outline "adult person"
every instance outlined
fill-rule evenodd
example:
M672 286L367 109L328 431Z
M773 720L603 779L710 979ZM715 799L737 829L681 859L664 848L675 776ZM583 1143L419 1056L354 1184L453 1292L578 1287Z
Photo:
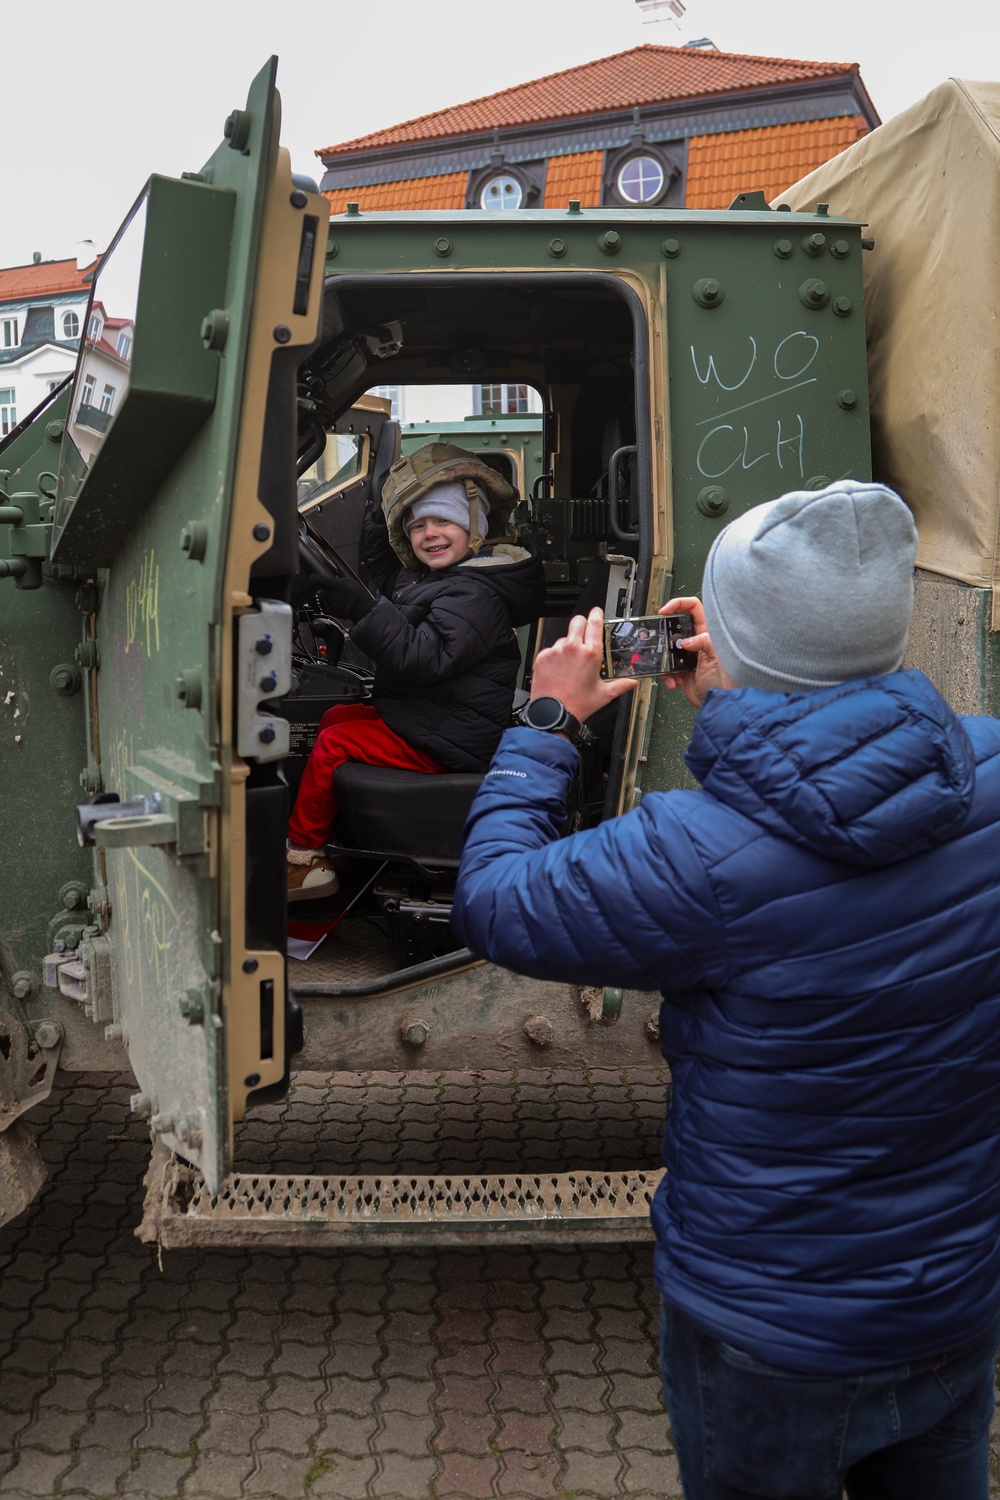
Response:
M599 680L601 613L573 620L566 638L538 658L531 693L560 701L571 720L544 703L532 716L562 732L523 727L506 734L470 813L452 924L473 951L536 978L663 990L659 1032L674 1082L663 1147L667 1170L652 1205L665 1393L687 1500L742 1500L750 1496L874 1500L985 1500L1000 1290L1000 722L956 715L921 672L900 669L911 618L916 531L902 499L879 485L845 481L820 491L796 492L751 510L720 532L706 561L702 598L671 599L662 612L690 611L699 630L684 645L699 654L695 673L664 678L698 708L686 760L702 789L645 794L635 812L561 840L562 810L577 754L568 730L631 683Z
M392 466L378 506L366 513L363 541L368 567L382 591L378 598L347 575L320 588L320 597L334 616L353 622L349 637L376 664L371 703L338 705L325 713L301 779L288 830L286 881L289 903L332 896L340 882L324 851L338 810L334 772L347 761L433 773L485 769L511 714L521 656L514 628L534 620L544 607L544 576L539 556L518 544L501 506L517 500L517 491L503 477L462 448L433 443ZM499 524L492 539L487 541L491 504L499 511Z

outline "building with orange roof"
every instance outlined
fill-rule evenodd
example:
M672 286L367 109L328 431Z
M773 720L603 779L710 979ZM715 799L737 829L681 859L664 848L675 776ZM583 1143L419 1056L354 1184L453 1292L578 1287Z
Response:
M564 209L573 198L583 207L727 209L741 191L762 190L768 201L881 123L854 63L811 62L727 53L706 42L682 46L644 45L317 150L325 170L320 186L335 215L354 202L364 211ZM525 385L416 391L388 385L377 390L392 401L394 414L408 420L539 411L541 399Z
M80 270L75 259L45 262L38 259L27 265L0 269L0 437L4 436L70 375L75 367L81 333L95 265Z
M739 192L761 188L769 199L881 123L854 63L811 62L727 53L703 43L677 47L646 44L316 151L325 169L320 188L337 214L352 200L363 210L562 207L573 197L584 206L727 208Z

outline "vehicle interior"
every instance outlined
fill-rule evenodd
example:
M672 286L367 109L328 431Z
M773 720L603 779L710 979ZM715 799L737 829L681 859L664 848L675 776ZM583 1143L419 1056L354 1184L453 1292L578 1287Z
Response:
M622 282L606 274L442 274L329 278L321 341L298 372L298 576L288 591L295 608L292 692L277 706L290 722L290 753L280 770L293 798L322 714L332 705L369 699L375 667L349 640L349 623L329 616L312 581L348 573L377 593L361 550L361 528L366 506L379 506L382 484L400 453L401 428L375 387L530 386L540 394L542 410L533 440L542 457L533 478L518 443L484 448L471 410L466 446L517 485L520 497L512 516L519 542L541 554L546 582L545 612L535 624L518 631L522 662L514 710L527 695L536 652L563 633L571 615L599 604L610 618L645 612L651 557L650 447L646 327L642 304ZM448 925L464 820L482 775L422 773L348 764L335 775L340 809L329 850L341 887L329 900L296 903L289 910L291 935L338 929L332 941L296 977L329 981L326 993L371 993L469 960ZM567 831L593 825L617 810L631 717L628 695L594 717L567 817Z

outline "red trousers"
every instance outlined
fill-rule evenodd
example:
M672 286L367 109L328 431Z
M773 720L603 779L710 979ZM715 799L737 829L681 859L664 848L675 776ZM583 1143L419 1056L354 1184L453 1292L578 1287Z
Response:
M444 768L428 755L410 745L386 725L375 707L368 703L334 706L321 719L317 737L303 773L289 825L288 837L291 845L307 848L322 848L328 840L338 810L333 774L341 764L351 762L440 774Z

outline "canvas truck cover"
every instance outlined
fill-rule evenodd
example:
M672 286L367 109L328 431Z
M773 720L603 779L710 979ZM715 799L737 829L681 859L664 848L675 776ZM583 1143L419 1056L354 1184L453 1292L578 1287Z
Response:
M914 512L920 535L918 567L973 586L992 588L992 629L1000 627L1000 84L950 80L776 198L796 212L827 202L831 213L867 222L876 249L865 257L865 286L874 474L905 497Z

